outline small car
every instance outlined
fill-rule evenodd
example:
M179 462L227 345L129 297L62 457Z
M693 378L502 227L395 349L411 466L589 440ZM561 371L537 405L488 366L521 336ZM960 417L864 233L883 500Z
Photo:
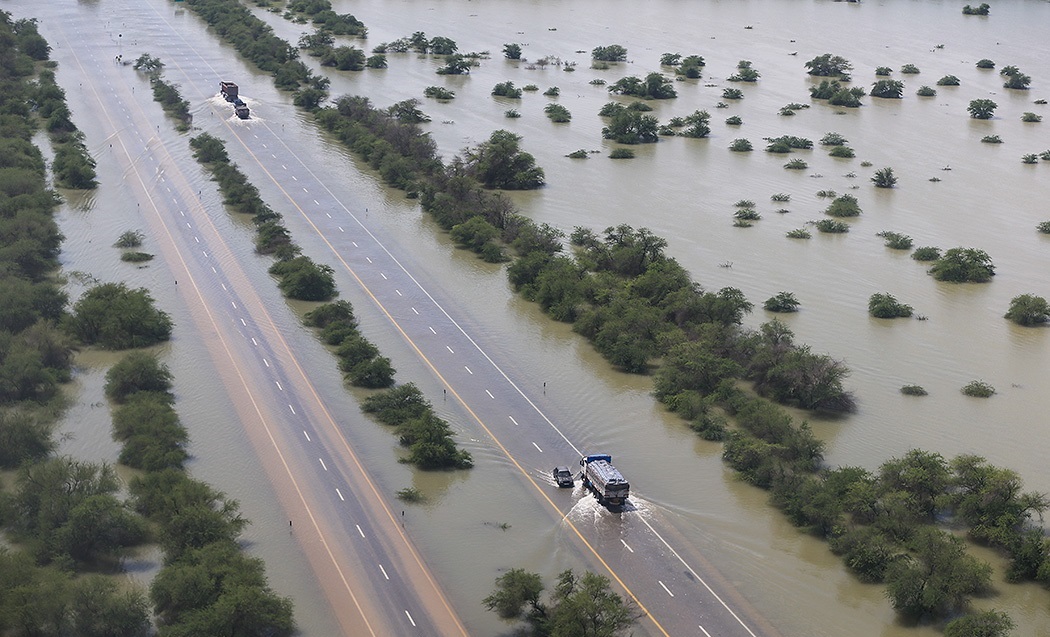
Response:
M558 466L553 469L552 474L554 480L558 487L574 487L574 479L570 470L565 466Z

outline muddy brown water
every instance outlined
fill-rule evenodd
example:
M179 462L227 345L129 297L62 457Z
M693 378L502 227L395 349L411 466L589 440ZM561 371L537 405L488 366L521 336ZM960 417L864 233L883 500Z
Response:
M669 239L668 250L708 289L737 286L757 305L780 290L792 291L802 303L800 313L783 317L801 341L848 362L860 410L846 419L808 419L828 446L828 463L872 467L915 446L944 454L977 453L1019 472L1029 489L1050 492L1044 442L1050 403L1050 329L1021 329L1001 319L1012 297L1026 292L1050 298L1050 238L1034 228L1050 218L1050 162L1022 166L1020 155L1050 149L1050 122L1022 124L1022 111L1050 114L1036 99L1050 97L1045 24L1050 24L1050 3L1032 0L997 4L988 18L961 16L959 5L942 2L650 2L639 5L545 0L488 3L361 0L334 4L369 25L367 48L417 31L452 37L463 51L489 50L493 55L467 77L437 76L438 61L413 54L391 54L387 70L332 74L332 94L365 94L380 106L417 96L430 84L457 91L451 103L423 102L430 129L446 158L502 127L517 133L547 173L547 188L512 195L527 217L565 229L630 223ZM720 461L720 446L698 440L651 399L649 379L616 373L565 325L553 323L508 290L502 270L456 250L415 207L319 134L264 75L252 70L190 14L169 3L151 0L137 9L126 2L6 3L16 17L40 17L75 117L100 165L101 189L61 211L64 268L149 287L182 328L162 353L176 375L180 414L192 433L195 474L240 500L253 524L245 535L253 553L265 559L276 590L295 598L304 635L332 635L333 622L233 415L215 382L210 356L195 339L186 311L163 296L170 279L162 261L141 269L121 262L111 243L126 229L145 227L105 160L106 142L77 76L51 22L82 26L76 47L133 57L146 50L168 62L167 79L179 83L205 131L222 134L203 103L216 89L186 69L210 67L219 79L236 79L257 116L280 128L288 144L315 158L313 167L348 205L370 210L367 221L395 251L411 254L457 300L456 310L503 363L534 382L530 390L575 442L611 452L634 485L641 512L651 508L705 554L784 635L933 635L934 630L899 626L881 588L857 583L822 543L800 534L767 505L766 494L739 483ZM353 434L383 488L419 487L432 503L408 510L413 536L473 634L499 634L507 628L479 604L501 569L525 564L549 577L579 562L562 530L523 492L500 453L469 422L453 422L478 465L468 473L424 474L395 463L396 440L377 426ZM651 104L660 120L706 108L713 117L708 140L668 139L640 148L632 161L610 161L596 112L610 97L591 81L654 72L663 52L704 55L708 63L700 82L677 82L678 99ZM870 86L876 66L891 66L906 85L903 101L866 99L860 110L835 109L809 99L803 62L826 51L851 59L855 85ZM83 354L61 450L97 459L116 458L100 390L108 355ZM990 253L998 272L989 285L938 284L907 253L888 250L876 233L885 230L909 234L917 245L978 247ZM364 328L408 379L439 397L439 386L345 275L339 287L359 311ZM1009 611L1022 635L1050 636L1050 595L1038 587L1006 585L999 578L995 595L976 604ZM789 240L784 233L823 217L819 189L855 194L864 210L846 235ZM832 159L820 147L794 154L810 164L803 172L782 169L787 158L762 152L762 138L790 134L817 140L831 130L848 137L857 159ZM289 310L273 312L301 352L333 370L324 399L355 411L355 396L342 390L332 362ZM218 212L221 200L204 174L189 169L241 259L254 260L249 227ZM876 321L866 314L867 298L888 291L929 320ZM1029 92L1005 91L998 74L973 67L981 57L1018 66L1034 78ZM500 56L506 42L521 42L529 61L548 55L579 63L575 71L529 69ZM628 62L598 72L583 51L614 42L628 47ZM193 166L184 138L158 115L158 136L176 157ZM732 228L733 202L751 198L764 217L751 228ZM502 80L541 88L517 101L493 98L491 87ZM750 59L763 76L754 86L726 83L740 59ZM321 243L290 213L286 222L307 252L325 258ZM993 121L969 120L966 103L986 96L1000 105ZM914 90L950 73L961 78L960 87L938 87L935 98L917 98ZM264 174L234 154L270 203L282 201ZM958 388L980 378L998 389L988 400L967 399ZM276 308L282 303L260 260L253 281ZM891 165L900 181L891 191L873 189L871 173ZM551 124L541 110L554 100L573 112L571 124ZM305 27L260 13L293 42ZM716 109L725 86L741 87L746 98ZM745 154L727 151L730 140L748 137L758 150ZM925 399L902 396L899 386L915 383L930 391ZM145 108L153 108L143 80L127 69ZM594 514L591 500L581 499L571 514L581 521ZM812 105L789 118L776 113L790 101ZM563 156L579 148L602 151L576 162ZM746 321L754 327L773 316L758 309ZM896 72L906 62L922 69L918 76ZM990 133L1003 137L1000 146L979 143ZM550 85L561 88L556 100L540 95ZM744 119L737 129L722 123L731 114ZM792 195L787 204L769 201L774 192ZM523 113L518 120L503 117L509 107Z

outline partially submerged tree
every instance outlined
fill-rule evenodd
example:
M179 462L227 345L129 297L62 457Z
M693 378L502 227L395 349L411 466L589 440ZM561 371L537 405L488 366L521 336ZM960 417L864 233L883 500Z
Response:
M949 249L939 258L934 263L928 272L938 280L950 282L987 282L995 273L995 268L989 255L981 249L956 247Z
M602 46L595 47L592 51L592 59L605 62L617 62L626 60L627 52L626 48L617 44Z
M1023 326L1032 326L1047 323L1050 319L1050 304L1044 297L1028 294L1023 294L1013 298L1010 303L1009 309L1003 317Z
M994 115L997 105L995 102L989 99L976 99L970 101L967 109L973 119L991 119Z
M536 636L562 637L587 636L614 637L625 634L640 616L632 605L612 590L608 578L588 571L581 578L570 570L561 573L547 603L540 600L544 588L540 576L520 569L512 569L496 579L496 589L482 601L488 609L497 613L502 619L523 621L527 624L526 634Z
M848 74L853 68L851 63L843 57L825 53L814 58L806 62L804 66L808 69L807 74L814 76L839 76Z
M520 149L521 136L505 130L497 130L492 133L488 141L466 151L465 157L467 170L477 178L486 188L514 190L523 190L540 188L546 182L543 169L535 165L535 158L530 154Z
M890 99L899 99L903 96L904 83L898 80L879 80L873 84L869 94L874 97Z

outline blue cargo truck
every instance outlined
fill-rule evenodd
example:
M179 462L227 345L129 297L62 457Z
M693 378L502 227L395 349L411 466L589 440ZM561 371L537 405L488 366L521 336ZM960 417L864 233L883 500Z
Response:
M611 455L605 454L592 454L582 457L581 462L583 483L594 493L600 503L616 507L621 507L629 496L630 485L620 472L611 463Z

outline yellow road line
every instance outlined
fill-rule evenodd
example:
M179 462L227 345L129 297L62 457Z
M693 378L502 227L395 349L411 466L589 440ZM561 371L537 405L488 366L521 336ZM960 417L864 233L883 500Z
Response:
M410 346L496 444L499 448L544 499L570 527L580 540L645 614L665 637L671 637L658 621L585 537L573 522L564 514L526 470L500 441L491 430L458 393L404 330L393 316L320 230L295 200L252 151L234 128L225 122L227 127L253 159L329 248L340 263L394 326ZM292 154L301 164L305 165L294 152ZM392 514L388 509L388 514L393 518Z

